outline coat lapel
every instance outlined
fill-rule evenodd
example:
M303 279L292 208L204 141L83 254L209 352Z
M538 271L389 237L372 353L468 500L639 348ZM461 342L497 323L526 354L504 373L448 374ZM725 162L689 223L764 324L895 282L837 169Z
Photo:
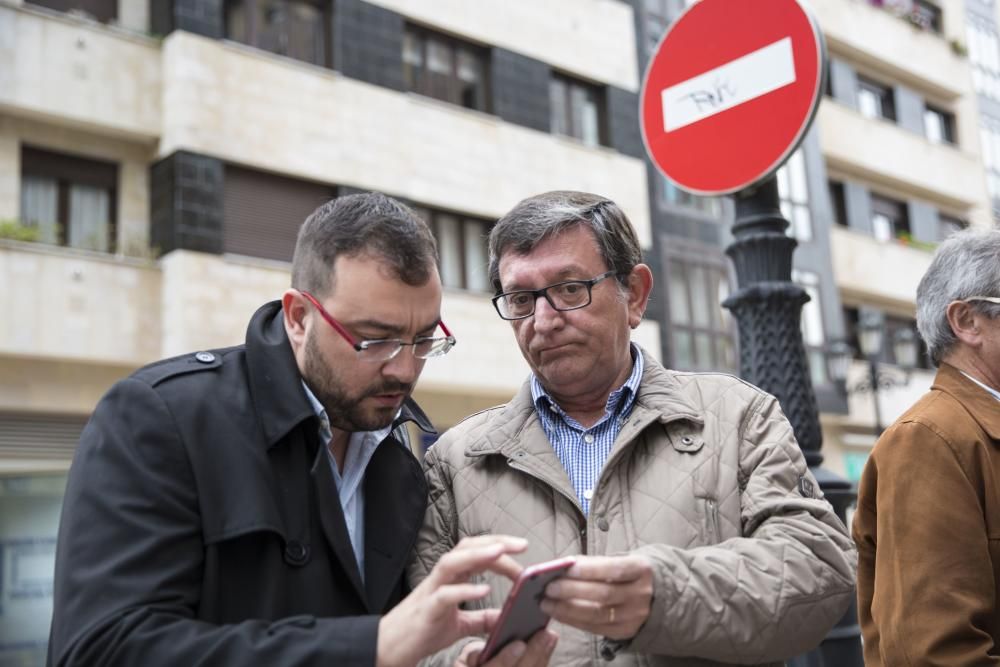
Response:
M418 531L423 521L427 498L426 481L414 456L393 438L389 438L378 447L367 469L364 482L366 539L365 550L365 579L369 609L373 613L383 612L407 565L415 543Z
M330 469L325 448L320 447L311 470L311 476L316 495L321 526L327 542L361 601L367 605L367 597L350 539L333 475Z

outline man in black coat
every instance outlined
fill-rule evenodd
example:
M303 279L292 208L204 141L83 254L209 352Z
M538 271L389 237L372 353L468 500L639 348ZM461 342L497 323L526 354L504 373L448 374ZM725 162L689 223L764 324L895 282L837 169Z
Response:
M250 322L244 345L155 362L116 384L100 402L82 436L69 476L57 547L53 617L48 658L49 665L409 665L465 635L488 631L497 613L462 611L459 603L485 596L486 587L467 583L472 574L490 569L512 575L518 569L508 554L524 549L521 539L485 536L467 540L444 559L427 581L410 592L403 574L427 505L422 469L407 446L404 421L431 430L427 418L409 397L426 359L444 354L456 343L440 316L441 290L434 239L426 225L406 207L380 194L363 194L336 199L314 212L300 230L292 267L292 289L259 309ZM511 646L496 664L545 663L552 641L541 634L528 645Z

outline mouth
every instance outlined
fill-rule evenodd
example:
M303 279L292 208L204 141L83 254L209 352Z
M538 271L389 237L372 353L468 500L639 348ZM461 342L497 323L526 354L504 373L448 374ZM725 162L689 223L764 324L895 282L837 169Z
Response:
M405 399L407 395L406 393L382 393L380 394L375 394L371 396L372 400L381 407L399 407Z
M560 343L562 344L549 345L536 349L534 354L540 355L544 355L562 352L564 351L572 345L572 343Z

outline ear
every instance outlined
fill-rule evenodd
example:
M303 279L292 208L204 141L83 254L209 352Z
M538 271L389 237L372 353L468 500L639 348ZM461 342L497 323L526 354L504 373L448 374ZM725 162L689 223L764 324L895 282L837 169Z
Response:
M954 334L961 342L972 347L978 347L982 341L980 322L981 317L969 303L961 301L953 301L948 306L946 310L947 319Z
M298 351L305 343L307 327L306 321L309 305L304 297L297 290L287 289L282 296L283 320L286 332L294 352Z
M637 328L641 322L644 313L646 309L653 285L652 271L646 264L637 264L632 270L628 278L628 298L629 324L632 329Z

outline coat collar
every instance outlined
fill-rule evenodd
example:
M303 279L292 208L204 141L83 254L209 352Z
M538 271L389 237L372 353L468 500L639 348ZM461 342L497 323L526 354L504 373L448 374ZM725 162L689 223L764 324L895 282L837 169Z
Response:
M482 438L469 446L465 455L472 457L494 454L512 455L515 449L525 450L530 454L541 454L552 449L541 427L526 430L528 426L539 422L533 403L529 378L511 401L502 408L500 413L490 424L496 426ZM701 408L682 388L673 371L667 370L641 347L637 346L643 355L644 367L633 412L645 420L665 422L684 419L700 424L704 422Z
M1000 441L1000 404L994 396L964 375L957 368L946 363L941 363L931 390L938 390L953 396L970 414L982 427L993 440Z
M303 421L315 417L315 413L302 387L300 374L284 326L280 301L272 301L259 308L249 323L246 336L246 349L251 395L264 432L266 447L271 448ZM409 397L403 404L400 414L393 424L393 429L408 421L412 421L422 430L429 433L435 432L427 416Z

